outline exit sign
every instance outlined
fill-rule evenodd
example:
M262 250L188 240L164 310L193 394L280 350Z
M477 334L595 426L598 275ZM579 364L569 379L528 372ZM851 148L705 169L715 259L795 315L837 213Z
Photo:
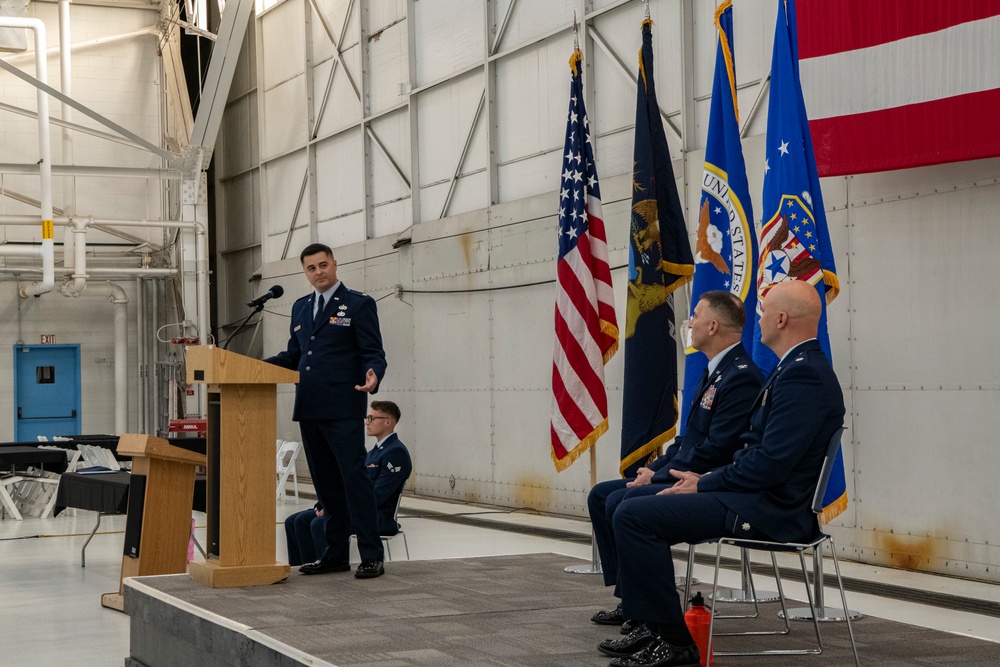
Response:
M56 344L56 334L41 334L40 339L41 344Z

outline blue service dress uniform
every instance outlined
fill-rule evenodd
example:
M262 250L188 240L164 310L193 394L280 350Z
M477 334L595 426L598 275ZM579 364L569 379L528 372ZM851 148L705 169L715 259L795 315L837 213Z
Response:
M292 306L289 343L286 350L265 361L299 371L300 378L296 388L293 420L299 422L305 452L317 494L329 517L326 529L328 551L323 557L340 561L349 561L349 539L352 532L357 535L362 561L383 561L383 547L378 532L374 487L365 467L364 425L368 396L354 387L365 384L366 370L373 369L380 383L386 369L386 364L375 301L370 296L348 288L341 283L329 296L320 315L313 317L315 292L299 299Z
M366 470L373 483L376 500L379 531L380 535L395 535L400 529L395 517L396 506L405 483L412 471L412 462L408 451L395 433L388 436L383 443L375 446L368 454L366 461Z
M818 342L814 338L793 348L771 373L753 405L750 422L731 464L710 472L699 480L696 494L639 497L623 500L613 518L613 528L617 542L623 611L626 618L656 623L683 623L681 604L674 582L674 570L668 547L682 542L693 543L720 536L809 541L819 529L810 505L829 440L844 421L845 409L841 386Z
M608 480L595 485L588 496L588 505L606 586L616 585L615 595L619 597L616 548L612 528L612 516L624 498L655 494L676 480L668 474L670 469L703 472L728 464L742 443L738 438L745 428L752 404L763 383L763 376L742 344L738 344L724 355L710 377L704 379L692 396L692 408L689 412L684 436L679 436L666 452L647 467L655 471L650 484L631 489L627 488L625 479Z

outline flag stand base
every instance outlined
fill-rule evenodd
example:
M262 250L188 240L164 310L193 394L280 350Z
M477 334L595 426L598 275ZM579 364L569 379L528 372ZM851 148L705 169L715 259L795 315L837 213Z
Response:
M603 571L595 539L592 531L592 562L588 564L571 565L564 568L564 572L574 574L588 574L592 575L603 574Z

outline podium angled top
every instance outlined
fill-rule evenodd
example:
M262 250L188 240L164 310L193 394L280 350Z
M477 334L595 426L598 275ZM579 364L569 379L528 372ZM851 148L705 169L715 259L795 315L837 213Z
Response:
M143 457L206 466L206 455L172 445L164 439L144 434L121 434L117 449L117 454L135 457Z
M191 383L224 384L293 384L299 381L299 372L281 367L213 346L190 346L186 348L186 382Z

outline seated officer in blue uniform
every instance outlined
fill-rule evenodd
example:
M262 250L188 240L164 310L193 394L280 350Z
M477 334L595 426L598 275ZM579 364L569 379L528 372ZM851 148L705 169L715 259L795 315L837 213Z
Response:
M294 303L291 310L290 337L286 350L265 361L299 371L292 419L299 422L302 439L314 487L328 517L326 528L327 550L319 560L299 568L316 573L349 570L349 537L356 533L362 561L355 573L356 578L378 577L384 573L382 541L379 536L373 483L366 472L363 421L367 407L367 395L376 393L386 366L375 301L367 295L347 288L337 279L337 264L329 247L322 244L312 244L302 251L300 258L304 274L315 290Z
M684 622L681 603L675 585L670 546L725 536L784 541L809 541L819 529L811 503L829 440L843 422L845 411L842 388L816 337L822 305L814 287L800 280L775 284L761 301L760 340L780 358L755 401L747 428L740 439L742 445L730 464L705 474L670 470L681 481L655 495L623 500L614 516L613 527L617 542L623 609L626 617L642 621L653 635L646 646L635 653L612 660L611 667L677 667L698 665L698 650Z
M400 417L400 410L395 403L388 401L373 401L365 419L367 435L375 438L375 445L368 453L365 463L367 473L373 484L376 500L379 534L389 536L398 533L399 527L395 517L395 510L405 483L412 471L412 463L407 449L394 432L395 427ZM325 530L328 517L318 502L314 508L297 512L286 518L285 526L290 566L317 561L327 548ZM305 574L316 574L306 569Z
M376 500L379 531L380 535L390 536L399 532L399 526L395 517L396 508L405 483L412 471L412 463L408 450L393 431L401 416L398 406L390 401L372 401L366 420L367 435L376 438L376 443L366 459L366 470L373 483Z
M729 463L737 447L753 402L763 382L762 375L741 343L742 332L746 318L744 305L739 298L725 291L709 291L702 294L689 321L691 345L708 357L709 363L691 399L685 435L677 437L667 451L648 466L638 469L636 478L609 480L595 485L588 496L588 507L601 560L605 586L615 586L614 595L620 597L614 535L611 529L614 512L625 497L654 494L677 481L670 473L670 469L705 472ZM614 610L596 612L591 621L605 625L622 625L625 621L620 604Z
M304 510L289 515L284 522L289 566L298 566L318 560L327 548L326 532L327 517L321 504L317 502L312 509Z

